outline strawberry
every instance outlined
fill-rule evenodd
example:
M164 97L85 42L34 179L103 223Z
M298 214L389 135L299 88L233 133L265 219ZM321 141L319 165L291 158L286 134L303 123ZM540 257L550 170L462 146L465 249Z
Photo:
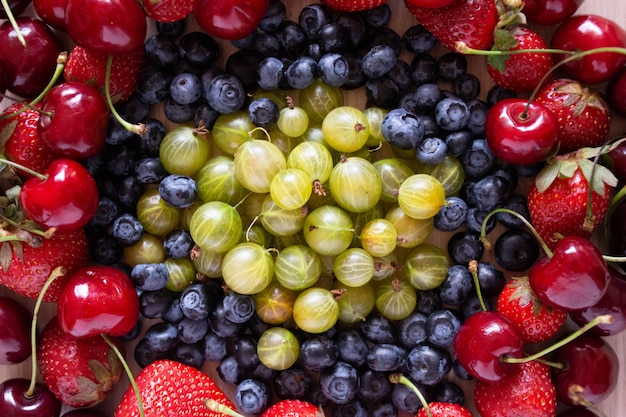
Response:
M371 9L379 6L385 4L388 0L322 0L321 3L333 10L344 12L357 12Z
M276 402L264 411L261 417L282 417L286 416L293 417L324 417L324 412L321 407L305 401L294 399L286 399Z
M88 244L85 232L81 229L69 231L56 231L51 237L41 239L41 246L35 247L28 243L17 240L4 241L0 243L0 284L4 285L17 293L30 298L36 299L49 275L56 267L63 266L67 270L65 275L54 280L44 296L44 301L56 302L66 282L74 271L87 265L89 261Z
M504 55L492 55L488 57L487 71L496 84L511 91L520 92L530 92L540 83L543 76L551 69L553 62L551 54L547 53L534 52ZM496 30L493 50L506 51L533 49L546 49L548 46L542 37L536 32L524 26L515 26L510 29Z
M147 16L152 19L159 22L174 22L185 18L192 12L193 6L193 0L142 0L141 3Z
M557 404L555 388L551 380L549 366L535 361L530 361L518 365L516 371L504 379L496 383L488 383L477 381L474 392L474 403L481 417L542 417L555 416Z
M456 42L463 42L471 48L482 50L488 50L494 43L494 32L499 19L496 5L494 0L456 0L449 5L439 8L426 8L413 5L410 0L405 0L405 5L410 13L449 50L457 50Z
M519 329L525 343L536 343L547 340L556 334L558 330L562 327L567 317L567 312L547 306L540 302L534 294L531 288L527 277L521 277L510 280L505 286L499 295L497 302L496 311L503 316L507 318Z
M562 154L574 151L583 147L596 147L602 144L609 131L611 118L608 104L597 91L591 89L574 80L568 79L557 79L544 86L535 97L535 101L549 108L555 115L558 121L558 139L559 147L558 152Z
M76 45L71 49L64 70L64 77L66 81L74 81L88 84L97 88L104 94L107 54L95 51ZM143 47L133 52L114 55L111 67L110 92L114 104L119 104L127 100L133 92L137 80L145 61L145 51Z
M63 332L55 315L48 323L42 331L37 351L37 360L40 373L45 384L50 390L62 403L74 407L82 407L95 405L101 402L109 395L123 375L123 366L113 350L101 336L77 339L70 336ZM110 338L118 349L122 349L122 343L118 339Z
M472 413L466 408L458 404L441 402L432 402L428 403L428 407L431 413L430 416L435 417L473 417ZM429 415L426 408L423 407L419 409L416 417L429 417Z
M209 410L204 403L207 399L212 399L229 408L235 410L234 405L217 385L214 380L200 370L173 360L164 359L153 362L141 370L135 378L141 397L146 417L220 417L225 414ZM129 387L124 394L115 412L113 417L139 417L138 403L133 388Z
M553 157L553 162L544 167L531 182L529 186L527 201L531 221L540 236L550 248L554 248L560 236L576 235L588 238L602 221L607 211L611 197L611 187L615 187L619 181L609 169L599 164L596 164L592 187L591 209L589 215L587 208L590 179L593 168L593 162L589 159L595 156L600 151L596 148L582 148L574 153ZM610 152L619 142L603 149L603 153Z
M56 157L54 153L40 138L37 128L40 114L36 109L27 109L15 116L8 117L4 119L0 119L0 147L7 159L38 172L44 172L50 164ZM2 112L2 116L11 115L23 109L23 104L15 103L8 107ZM26 179L31 177L31 175L21 170L16 170L16 172L21 178Z

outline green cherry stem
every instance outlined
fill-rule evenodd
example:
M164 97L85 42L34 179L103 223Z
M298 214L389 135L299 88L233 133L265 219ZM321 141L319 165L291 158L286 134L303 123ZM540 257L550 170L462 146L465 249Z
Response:
M31 377L29 387L24 395L28 398L32 398L35 394L37 373L37 359L36 355L37 347L37 317L46 292L56 278L65 275L66 271L65 267L57 267L50 274L44 284L39 294L34 307L33 313L33 317L31 325L31 347L32 351L31 356Z
M45 181L48 178L47 175L42 174L27 167L9 160L2 158L0 158L0 164L5 164L21 170L41 180L41 181ZM1 165L0 167L0 171L2 170Z
M129 131L138 135L144 135L147 131L146 126L142 123L134 124L127 121L118 113L113 103L110 90L111 77L111 73L113 57L112 55L108 55L107 59L105 75L105 97L112 115L123 127Z
M613 322L613 316L608 314L597 316L582 327L572 333L554 344L532 355L519 358L505 357L502 360L508 363L518 363L516 364L524 363L539 359L548 354L569 343L594 327L601 324L609 324Z
M13 14L8 3L8 0L0 0L0 2L15 32L17 39L24 48L28 48L25 40L18 25L14 15Z
M482 311L487 311L487 309L482 292L478 276L478 261L472 260L469 264L468 268L472 276L474 284L476 289L477 297L479 301Z
M135 379L132 372L129 367L123 355L118 348L110 339L107 335L103 334L100 335L113 351L120 361L129 379L131 385L133 389L137 400L139 412L139 417L145 417L145 414L143 402L140 392Z
M232 409L232 408L214 399L205 399L204 402L206 408L211 411L223 414L224 415L232 417L245 417L245 416Z
M402 384L406 386L411 389L411 391L415 393L426 412L429 417L433 417L430 408L426 399L422 393L417 387L410 379L403 375L399 373L393 373L388 376L390 382L396 384Z

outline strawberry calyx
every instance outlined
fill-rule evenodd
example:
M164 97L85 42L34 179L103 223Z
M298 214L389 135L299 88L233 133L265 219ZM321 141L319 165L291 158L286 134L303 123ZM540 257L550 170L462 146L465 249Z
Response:
M596 108L603 111L608 111L606 103L602 98L597 91L593 91L588 87L577 81L562 79L563 82L554 87L554 93L562 94L566 97L561 104L561 106L566 108L573 107L573 116L578 116L582 114L588 106L589 107Z
M514 290L509 297L509 301L524 307L532 304L532 311L535 318L539 317L544 310L549 313L553 312L553 308L541 302L535 295L529 283L528 277L515 277L510 284Z

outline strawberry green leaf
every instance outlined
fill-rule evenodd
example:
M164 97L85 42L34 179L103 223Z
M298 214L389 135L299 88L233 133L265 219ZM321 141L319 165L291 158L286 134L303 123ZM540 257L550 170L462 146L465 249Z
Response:
M0 245L0 267L3 271L7 272L9 268L13 258L13 252L11 243L5 242Z
M13 134L14 133L17 126L18 122L17 120L12 121L6 125L4 129L0 130L0 152L4 152L5 146L7 142Z
M509 51L518 45L518 41L509 30L499 29L494 32L494 45L491 50L498 51ZM502 54L500 55L491 55L487 57L488 64L495 68L495 69L501 73L505 71L506 63L510 56L509 54Z
M616 148L626 140L626 136L615 141L609 145L604 147L585 147L578 149L577 153L580 158L589 159L595 158L598 153L605 154L609 153Z
M559 173L559 163L550 164L543 168L537 175L535 179L535 183L538 190L541 193L548 189L548 188L554 181L558 177Z

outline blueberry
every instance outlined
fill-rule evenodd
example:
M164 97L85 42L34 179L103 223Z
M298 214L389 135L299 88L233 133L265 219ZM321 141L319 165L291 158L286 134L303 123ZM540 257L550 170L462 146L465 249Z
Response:
M172 37L157 33L147 39L145 43L146 61L152 65L169 68L174 68L180 59L180 53L177 45L175 41Z
M173 348L177 344L179 343L177 326L174 324L166 322L157 322L149 327L146 331L145 336L144 336L148 347L159 352L165 352Z
M467 105L470 112L470 118L468 123L467 128L475 137L484 137L484 133L485 123L487 115L489 108L486 103L481 100L476 99L468 101Z
M228 355L221 360L216 369L218 375L226 384L234 386L240 383L244 379L243 371L235 359L234 355Z
M158 157L160 145L167 131L167 130L163 122L157 119L151 117L143 120L143 122L146 127L146 132L139 136L138 147L142 155L146 157Z
M496 240L494 247L494 251L495 259L502 268L512 271L523 271L531 267L536 261L540 253L540 247L536 240L531 234L524 230L518 229L510 229L503 232Z
M211 329L219 336L226 338L236 337L244 333L246 329L246 323L236 323L232 322L226 318L223 304L218 302L210 312L209 321Z
M318 68L320 77L325 84L334 87L340 87L348 81L349 75L349 65L347 59L338 53L328 53L323 55L318 62Z
M378 313L371 313L359 324L361 333L366 340L375 343L394 343L396 330L393 324L390 320Z
M185 19L175 21L171 22L164 22L156 21L156 29L158 33L174 38L178 37L184 33L186 29L186 23Z
M353 329L349 329L341 332L337 337L338 359L354 366L359 367L366 362L367 355L369 348L361 334L357 331Z
M183 290L180 296L180 307L184 315L189 318L196 320L206 319L214 308L212 308L216 305L215 295L208 286L203 283L199 282L197 283L193 283Z
M254 125L268 129L276 123L280 114L280 110L277 104L273 100L263 97L262 98L258 98L250 102L248 106L248 113L250 120Z
M257 352L257 342L255 336L248 334L243 334L237 337L233 344L233 347L235 358L240 367L245 370L250 370L256 367L260 362Z
M135 176L141 183L145 185L158 184L168 173L164 167L159 157L146 157L137 161L134 167L135 171Z
M253 317L255 310L255 302L253 296L238 293L230 290L223 298L222 301L225 317L230 321L234 323L245 323Z
M395 64L386 75L387 77L397 85L399 91L404 91L409 89L412 85L411 75L410 70L410 65L405 61L401 59L397 59Z
M505 200L501 206L503 208L511 210L517 213L527 220L530 219L530 214L526 196L518 193L513 193ZM521 228L524 226L524 222L518 217L512 214L505 212L499 212L495 214L495 216L498 222L508 228Z
M409 377L415 382L429 386L432 386L441 382L452 368L452 359L449 352L445 349L434 346L426 345L421 345L411 350L407 356L406 365L406 370Z
M423 140L424 132L424 128L419 118L413 113L403 108L396 108L389 111L385 116L381 124L381 131L383 136L387 142L396 147L403 150L415 149L419 143Z
M430 113L422 113L417 116L421 123L424 127L424 137L429 137L442 136L442 131L439 126L433 114L429 112Z
M437 43L436 37L421 24L417 24L412 26L411 26L406 30L402 36L405 48L410 52L415 54L420 53L428 53Z
M464 381L468 381L472 379L474 379L460 363L459 361L455 359L453 363L452 370L457 377L461 380Z
M427 337L425 324L428 316L418 311L414 311L413 313L399 322L398 329L398 340L400 344L406 348L411 349L426 341Z
M140 197L143 193L143 185L133 176L126 176L116 183L115 193L121 206L128 209L134 209Z
M466 152L462 154L459 158L463 166L467 178L479 178L483 177L492 170L496 162L496 158L484 139L475 139L472 143L471 148Z
M131 271L130 277L134 286L140 289L148 291L155 291L164 288L167 283L169 275L167 267L162 263L141 263L134 266Z
M307 42L307 35L301 26L292 20L284 19L279 25L276 30L275 35L279 42L283 51L287 54L293 56L301 54L305 49Z
M479 283L483 296L487 297L498 296L506 284L506 279L504 273L496 268L494 264L486 262L479 262L477 266L477 274Z
M491 107L499 101L506 98L516 98L517 94L514 91L508 90L498 85L494 85L487 91L486 101L489 107Z
M309 56L301 56L293 61L286 69L285 74L286 79L289 86L294 89L304 89L313 83L318 74L318 68L317 61L313 58Z
M285 74L285 68L283 62L279 59L275 57L267 57L259 63L256 69L257 77L257 82L260 87L267 90L271 90L278 89L281 81Z
M270 398L270 393L266 384L263 382L257 379L248 378L243 380L237 385L234 396L234 403L241 412L252 414L258 414L267 408Z
M172 355L172 359L181 363L188 366L198 369L202 367L205 361L202 350L201 346L196 343L187 344L189 343L178 343L173 350Z
M194 116L193 120L196 127L204 127L209 130L213 129L215 123L220 115L221 114L206 103L202 103L197 106Z
M367 357L367 364L370 369L383 372L394 371L399 370L402 365L407 352L404 348L390 343L377 343L370 347Z
M214 109L223 114L228 114L240 109L243 105L246 99L245 91L242 83L236 76L229 74L221 74L214 77L210 82L207 89L203 94L209 105Z
M258 29L257 31L253 31L246 36L243 37L243 38L231 40L230 42L233 47L240 49L249 49L254 47L254 43L255 39L259 32Z
M357 396L360 386L360 381L358 371L352 365L338 360L335 364L325 369L320 373L319 380L323 394L335 404L345 404L349 402Z
M489 212L502 205L510 196L512 192L509 183L500 176L488 175L475 183L472 189L474 199L477 209Z
M339 356L339 349L335 340L327 336L315 336L301 343L301 347L299 359L303 366L310 371L319 372L323 369L333 365L337 360Z
M412 415L416 415L419 409L422 408L422 404L417 396L410 387L403 384L393 384L392 388L391 399L394 406L401 412ZM421 384L417 384L418 389L424 393L424 386Z
M165 100L163 108L163 112L166 118L171 122L179 124L183 124L192 121L195 115L198 105L198 103L196 102L188 104L183 104L178 102L171 97L169 97Z
M480 238L480 234L462 231L456 233L452 236L450 238L448 242L448 253L451 259L455 264L468 265L471 260L480 260L484 253L484 246Z
M414 84L417 86L428 83L436 83L438 79L437 64L437 59L428 53L416 53L412 59L410 64L411 68L411 78Z
M144 121L150 114L151 106L141 101L136 93L133 93L129 98L118 106L118 113L123 116L126 121L133 123L139 123Z
M168 69L151 66L141 72L135 84L135 92L140 100L145 103L151 105L164 102L169 95L169 85L174 76L174 74Z
M326 6L320 3L313 3L302 8L298 16L298 23L310 40L316 40L318 36L320 28L324 25L333 21L332 10Z
M428 337L428 341L432 344L439 347L444 348L451 346L461 325L461 322L454 311L447 309L443 309L434 312L429 315L426 324L426 329Z
M175 229L167 233L163 239L163 248L166 256L175 259L188 258L195 244L189 231L184 229Z
M164 288L159 290L149 291L147 290L142 292L139 296L140 310L141 315L146 318L153 319L160 318L169 311L174 298L173 294Z
M280 42L275 34L271 33L261 32L257 32L253 40L253 44L251 49L243 49L240 51L246 51L246 53L253 51L264 57L271 56L278 56L282 53Z
M142 223L133 215L129 213L124 213L116 218L113 222L111 229L112 236L123 246L129 246L133 245L139 241L143 235L144 231Z
M427 315L441 307L443 303L438 290L432 289L433 290L418 291L417 294L416 307L416 311L420 312Z
M211 36L204 32L198 31L192 31L182 35L178 41L179 51L182 58L191 64L200 67L207 67L216 63L220 55L220 51L218 43Z
M458 229L465 224L469 208L466 201L456 196L446 197L446 202L435 216L433 220L434 222L434 226L437 230L444 231L453 231Z
M167 353L155 350L149 346L145 338L139 341L135 347L133 352L133 356L137 364L142 368L144 368L149 365L149 364L158 360L167 358Z
M434 83L426 83L426 84L419 85L415 91L415 102L417 107L421 110L430 110L435 109L436 105L442 98L442 92L438 85Z
M120 210L120 208L116 201L108 197L104 196L98 199L98 205L95 213L93 217L88 224L88 228L89 227L95 228L99 230L102 230L112 223L111 222L117 218Z
M464 321L473 315L479 312L483 311L483 307L480 302L480 300L476 294L472 294L460 307L460 311ZM487 297L484 300L485 307L487 311L492 310L490 301Z
M203 339L204 351L204 356L207 361L221 361L228 355L227 344L226 339L219 336L209 329L205 335Z
M446 278L440 287L440 295L443 302L448 305L455 306L461 305L474 292L473 278L468 268L464 265L453 265L448 270Z
M378 29L383 27L387 25L391 18L391 10L388 4L384 3L380 5L373 8L367 9L363 11L364 20L366 24L372 28Z
M384 401L373 404L371 408L371 417L398 417L398 411L394 404L390 401Z
M359 375L360 379L360 388L358 393L358 397L370 404L373 404L383 400L391 393L391 383L388 378L388 374L385 372L376 371L366 367L361 370Z
M489 213L485 211L480 210L475 207L471 207L473 208L469 208L467 215L466 224L468 231L476 233L481 233L482 228L484 221L486 217ZM485 231L487 235L496 228L496 220L495 216L491 216L487 221L485 225Z
M439 126L446 131L457 131L466 127L469 122L470 116L469 110L465 102L461 99L457 97L446 97L439 101L435 110L435 118Z
M392 47L385 45L375 45L364 54L361 63L363 73L369 78L372 79L380 78L388 72L394 67L397 60L397 56Z
M431 396L432 402L443 402L452 404L465 405L465 395L463 389L455 382L446 380L439 383ZM454 364L453 367L454 370Z
M368 41L369 35L365 25L365 22L362 14L356 13L342 13L337 17L336 22L344 28L347 39L347 49L352 50L357 50L363 46Z
M169 308L161 317L162 320L167 321L173 323L177 323L181 321L185 317L180 307L180 298L174 298L171 303Z
M195 102L202 96L202 85L199 77L190 73L183 73L175 75L170 84L170 97L180 104L190 104Z
M170 174L162 179L158 188L159 194L168 205L179 208L185 208L191 206L196 200L198 193L197 183L191 177L179 174Z
M370 45L384 45L389 46L393 50L395 55L398 56L400 55L403 49L403 43L402 39L398 33L391 27L386 26L377 29L371 37L370 42L369 40Z
M193 320L186 317L177 323L179 338L181 342L190 344L195 343L203 339L209 329L208 320Z
M342 88L346 90L352 90L364 86L368 78L364 74L361 69L361 57L359 53L353 52L344 53L344 57L347 59L349 68L349 74L348 81L342 85Z
M321 27L318 33L317 42L321 50L327 53L338 53L343 52L346 50L348 42L347 32L343 26L337 22L330 22Z
M369 417L369 412L368 408L364 402L358 398L354 398L354 399L347 403L343 404L338 404L333 407L332 416L335 417Z
M397 104L400 98L400 92L398 86L392 79L387 76L375 79L366 79L365 84L365 94L369 105L380 107L386 109L397 107Z
M463 100L468 101L472 100L477 98L480 93L480 81L474 74L466 73L461 75L453 81L453 90L454 94Z
M445 141L438 137L430 136L423 139L416 147L416 157L419 162L426 165L436 165L442 162L447 155L447 147Z
M286 8L284 3L280 0L270 0L269 4L264 16L259 23L258 26L259 29L265 32L274 32L277 28L280 23L285 19L286 15Z
M303 368L297 365L294 365L287 369L277 372L273 382L274 391L279 399L305 399L312 385L312 380L310 374Z
M439 75L442 80L454 82L467 73L468 62L466 56L457 52L449 52L440 56L437 63L438 65L438 71Z

